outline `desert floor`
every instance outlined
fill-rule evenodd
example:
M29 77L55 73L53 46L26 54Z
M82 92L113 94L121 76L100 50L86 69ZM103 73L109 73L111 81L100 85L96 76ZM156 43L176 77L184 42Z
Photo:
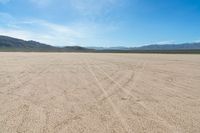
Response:
M170 55L164 54L104 54L64 53L0 53L0 133L56 133L60 132L67 133L142 133L144 132L149 133L200 133L200 55Z

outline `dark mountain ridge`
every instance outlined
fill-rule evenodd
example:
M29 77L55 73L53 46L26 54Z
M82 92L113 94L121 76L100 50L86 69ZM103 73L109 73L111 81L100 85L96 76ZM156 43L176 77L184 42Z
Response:
M62 47L57 47L42 43L30 40L31 41L28 41L11 37L5 36L1 36L0 34L0 51L36 51L57 52L69 52L84 51L88 51L89 49L83 47L77 46L70 46Z
M194 49L200 49L200 42L194 42L196 43L191 43L175 44L169 44L157 45L159 44L148 45L136 48L136 49L149 50L184 50L191 49L189 50Z
M5 36L0 36L0 47L15 48L52 48L52 46L45 44L40 43L35 41L29 40L31 41L26 41L24 40L11 37Z
M26 41L24 40L6 36L1 36L0 34L0 51L26 51L53 52L106 52L133 53L162 53L181 52L185 53L193 51L199 53L200 53L200 43L193 43L173 44L169 44L161 45L155 44L151 45L147 45L139 47L93 47L70 46L61 47L57 47L30 40L31 41Z

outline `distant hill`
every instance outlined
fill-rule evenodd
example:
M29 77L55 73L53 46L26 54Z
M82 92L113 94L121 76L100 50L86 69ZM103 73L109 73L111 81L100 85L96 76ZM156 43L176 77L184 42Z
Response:
M191 50L200 49L200 42L198 43L190 43L176 44L172 44L156 45L157 44L153 45L148 45L136 48L133 49L149 50L187 50L187 49Z
M82 51L87 50L93 50L91 49L79 46L66 46L64 47L63 48L63 49L72 50Z
M97 50L94 52L111 53L175 53L183 53L194 54L192 53L200 54L200 43L186 43L182 44L167 44L161 45L157 44L151 45L147 45L139 47L107 47L89 47Z
M200 53L200 43L190 43L178 44L174 44L156 45L158 44L153 45L149 45L138 47L89 47L73 46L57 47L42 43L34 41L27 41L20 39L15 38L6 36L1 36L0 34L0 51L15 51L34 52L92 52L107 53L111 52L116 53Z
M3 48L53 48L52 46L44 44L34 41L27 41L20 39L10 37L6 36L0 36L0 47Z
M198 43L191 43L175 44L162 44L164 45L157 44L147 45L139 47L121 47L123 46L115 47L88 47L91 48L98 50L200 50L200 42Z
M76 52L87 51L91 50L83 47L77 46L67 46L62 48L58 47L56 47L49 45L34 41L27 41L20 39L15 38L6 36L0 36L0 51L44 51L49 52L47 51L58 52Z

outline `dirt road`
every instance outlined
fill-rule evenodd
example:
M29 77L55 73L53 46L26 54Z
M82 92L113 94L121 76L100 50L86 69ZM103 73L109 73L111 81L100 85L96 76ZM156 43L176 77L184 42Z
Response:
M154 54L92 54L70 53L0 53L0 133L57 133L61 132L66 133L142 133L146 132L151 133L200 133L200 55L176 55Z

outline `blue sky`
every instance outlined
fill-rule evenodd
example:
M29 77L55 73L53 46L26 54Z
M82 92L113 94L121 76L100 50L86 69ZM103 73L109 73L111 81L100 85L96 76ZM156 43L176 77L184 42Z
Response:
M155 43L159 44L170 43L195 42L200 41L200 0L0 0L0 34L19 38L27 40L34 40L58 46L72 45L89 46L137 46Z

